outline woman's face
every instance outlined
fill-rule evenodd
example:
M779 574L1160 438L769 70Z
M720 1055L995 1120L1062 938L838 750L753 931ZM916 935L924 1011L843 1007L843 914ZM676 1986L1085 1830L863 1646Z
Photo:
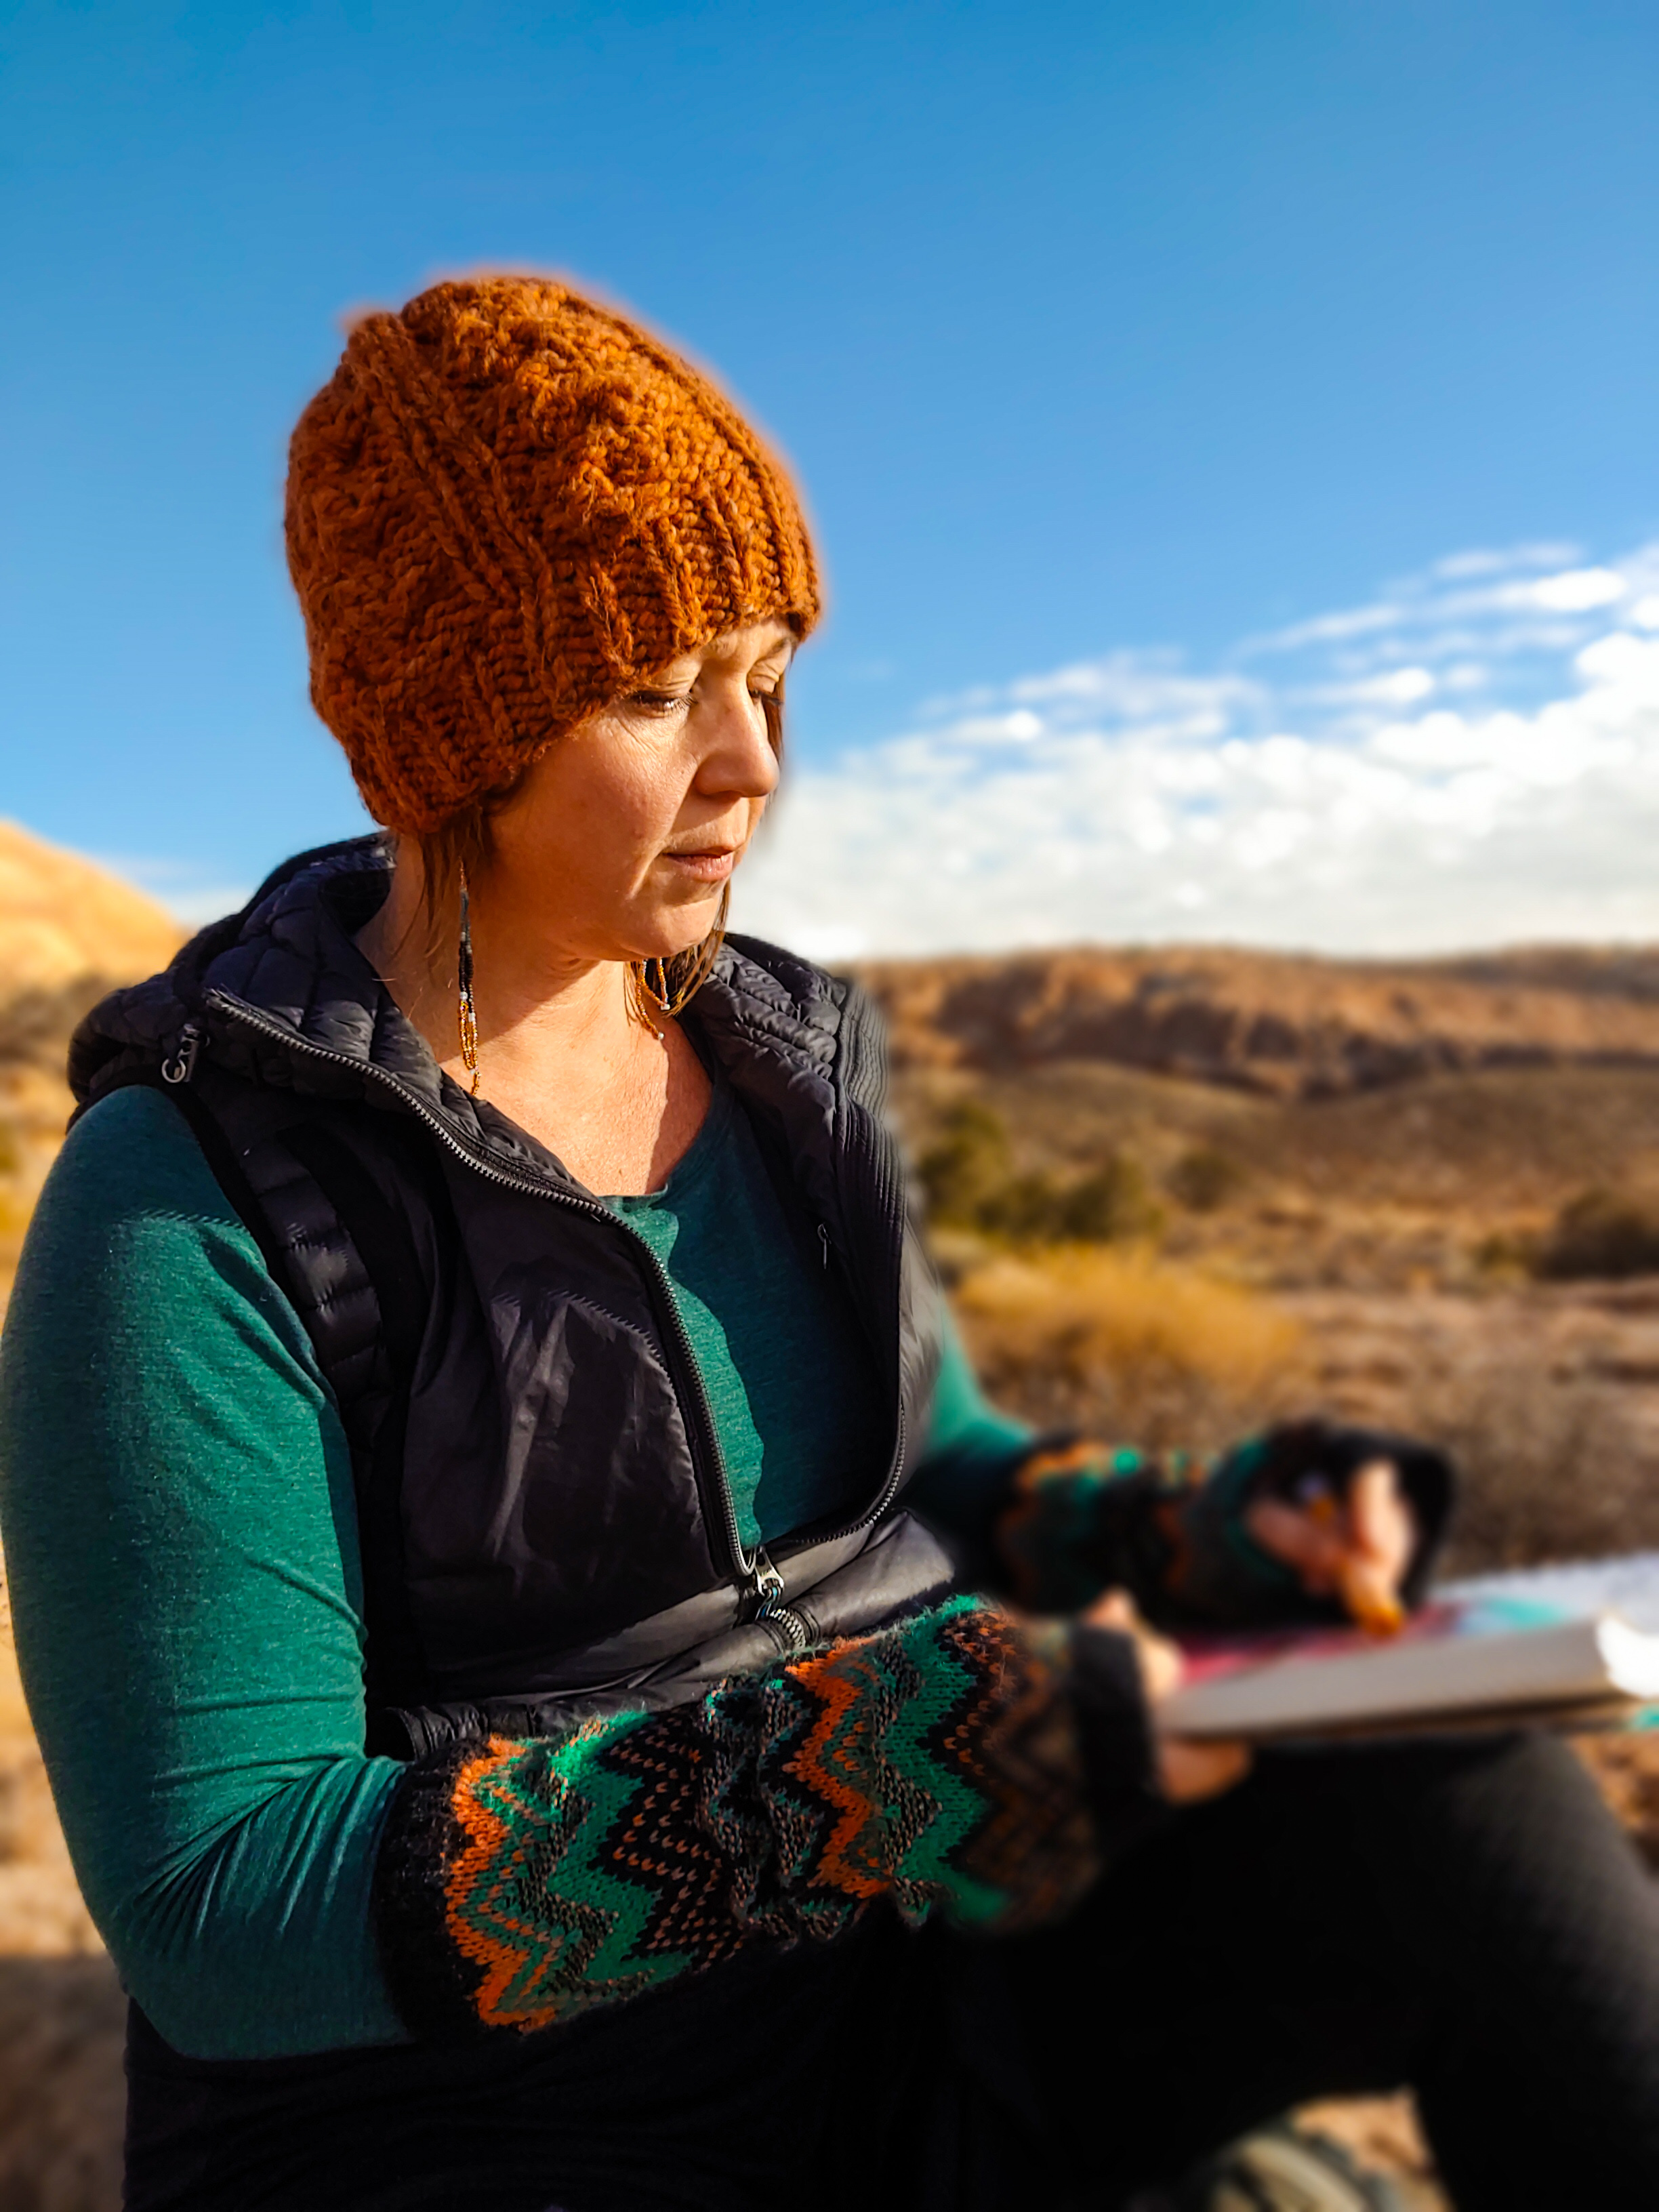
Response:
M794 638L781 621L734 630L659 670L646 686L611 703L550 746L493 825L494 860L482 890L481 917L495 929L511 926L553 955L586 961L669 957L698 943L712 926L722 891L756 828L780 774L763 702L781 690Z

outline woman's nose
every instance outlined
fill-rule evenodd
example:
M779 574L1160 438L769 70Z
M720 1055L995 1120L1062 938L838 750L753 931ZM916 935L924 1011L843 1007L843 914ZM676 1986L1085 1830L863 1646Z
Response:
M757 798L769 797L779 781L779 762L770 738L768 719L763 705L742 684L729 690L725 687L709 703L712 726L708 727L708 742L696 781L707 793Z

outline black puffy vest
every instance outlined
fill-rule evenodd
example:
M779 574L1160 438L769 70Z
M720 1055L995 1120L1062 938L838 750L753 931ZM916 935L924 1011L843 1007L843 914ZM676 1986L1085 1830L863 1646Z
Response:
M244 912L198 934L164 974L104 1000L76 1031L70 1078L82 1109L125 1082L161 1082L178 1100L309 1333L351 1441L364 1559L371 1745L407 1751L480 1723L533 1729L622 1702L672 1703L811 1638L872 1627L945 1585L951 1570L933 1539L896 1504L927 1431L939 1350L939 1289L906 1217L897 1151L882 1115L884 1071L878 1018L855 988L753 939L732 939L684 1020L697 1050L726 1073L770 1166L815 1220L861 1323L891 1416L889 1441L851 1523L805 1529L756 1556L740 1544L710 1413L664 1276L645 1243L517 1126L446 1078L353 942L390 882L386 848L374 837L300 856L272 877Z

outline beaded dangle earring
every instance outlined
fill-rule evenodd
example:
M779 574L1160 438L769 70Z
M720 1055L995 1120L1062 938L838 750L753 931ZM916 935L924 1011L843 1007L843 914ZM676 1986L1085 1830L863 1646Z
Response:
M470 900L465 866L459 871L460 925L458 953L458 1021L461 1058L471 1079L470 1094L476 1097L479 1091L477 1020L473 996L473 953L470 927Z
M680 955L674 963L656 959L629 963L630 1009L635 1018L663 1042L663 1022L680 1013L708 976L724 939L729 905L730 881L724 886L716 921L705 939L689 955ZM677 979L674 970L687 960L690 963Z

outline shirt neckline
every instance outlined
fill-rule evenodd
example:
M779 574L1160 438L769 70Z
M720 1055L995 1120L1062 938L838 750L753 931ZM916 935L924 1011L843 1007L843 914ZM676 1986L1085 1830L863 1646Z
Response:
M711 1096L708 1109L689 1146L659 1188L641 1194L605 1194L604 1202L615 1211L625 1212L666 1207L683 1198L707 1171L732 1110L728 1086L721 1072L711 1073Z

